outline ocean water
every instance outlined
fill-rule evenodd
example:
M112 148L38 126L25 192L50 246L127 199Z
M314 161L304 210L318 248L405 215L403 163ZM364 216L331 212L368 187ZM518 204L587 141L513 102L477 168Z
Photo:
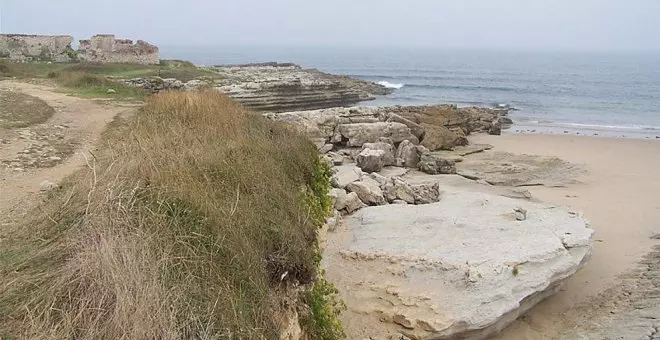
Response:
M332 73L347 75L376 82L395 89L395 93L364 104L372 106L453 103L462 106L492 106L506 104L518 109L510 114L515 123L512 130L554 133L578 133L651 138L660 135L660 53L564 52L528 52L473 50L463 50L332 48L230 47L222 48L165 48L161 49L164 57L186 59L205 65L274 61L293 62Z

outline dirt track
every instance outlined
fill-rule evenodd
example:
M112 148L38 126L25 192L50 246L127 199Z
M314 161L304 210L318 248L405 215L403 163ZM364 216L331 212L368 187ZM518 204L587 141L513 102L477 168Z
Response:
M47 181L57 183L80 167L85 165L86 156L108 124L116 115L131 115L136 109L136 104L125 104L112 101L101 102L69 96L51 87L12 81L0 81L0 90L15 92L41 99L54 109L55 113L44 123L32 125L24 128L0 128L0 227L13 222L23 215L41 199L40 190L40 183Z

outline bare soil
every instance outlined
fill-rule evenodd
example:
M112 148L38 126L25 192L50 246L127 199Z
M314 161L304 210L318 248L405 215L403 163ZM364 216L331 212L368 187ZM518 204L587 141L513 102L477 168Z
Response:
M137 105L108 101L102 102L78 98L59 93L55 87L11 81L0 81L0 246L2 242L2 227L15 221L46 196L40 193L40 183L44 181L58 182L85 164L96 141L109 122L119 115L131 115L136 109Z
M26 127L31 125L45 122L54 114L55 110L44 101L32 96L19 92L2 89L0 92L0 128L15 128Z

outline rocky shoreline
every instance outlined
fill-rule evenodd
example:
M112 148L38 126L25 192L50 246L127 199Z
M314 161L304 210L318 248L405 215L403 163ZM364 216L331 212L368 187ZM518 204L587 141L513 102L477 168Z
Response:
M591 253L593 232L580 214L563 208L534 201L528 191L514 186L531 182L568 181L575 175L570 164L543 158L521 159L509 154L496 154L503 163L484 173L483 169L493 165L488 145L467 145L466 135L473 133L495 133L494 128L505 115L493 110L474 108L463 109L443 105L426 107L362 108L338 108L266 115L270 118L290 124L316 142L324 160L333 167L332 190L335 212L332 219L323 264L329 279L337 285L348 309L343 318L351 338L390 339L450 339L458 337L469 339L484 339L496 334L534 305L558 291L563 282L583 266ZM511 183L499 183L499 191L487 181L510 175ZM449 182L462 180L460 189Z
M258 64L232 65L205 67L204 69L217 73L218 77L210 78L199 78L185 82L176 79L152 77L146 78L122 79L122 83L152 92L192 89L200 87L213 87L226 94L246 106L254 110L264 112L279 112L320 109L335 107L347 107L362 102L376 99L376 96L389 94L393 90L380 85L366 81L343 76L328 74L315 69L304 69L297 65L289 63L262 63Z
M336 284L348 309L342 316L350 338L385 339L484 339L497 333L537 303L556 292L565 280L581 268L591 253L593 232L586 219L576 212L535 201L529 192L519 187L529 185L564 185L578 173L580 168L560 160L493 152L489 145L469 145L468 136L478 133L498 135L512 124L508 108L497 109L448 105L373 107L353 106L393 91L373 83L301 68L293 64L267 63L210 67L219 79L196 79L186 82L170 79L128 79L124 83L154 92L212 86L270 119L291 125L315 143L323 159L333 170L331 195L335 210L328 222L327 242L323 265L329 279Z

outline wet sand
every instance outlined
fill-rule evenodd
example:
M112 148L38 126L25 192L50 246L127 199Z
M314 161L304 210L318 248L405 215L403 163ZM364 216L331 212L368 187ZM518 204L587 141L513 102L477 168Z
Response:
M495 146L495 150L516 153L559 157L570 162L583 165L588 172L578 177L579 183L558 188L542 187L528 187L534 197L547 202L566 206L584 213L591 222L591 227L596 231L593 255L587 265L566 283L561 291L532 309L528 314L509 327L498 339L553 339L565 323L566 313L580 305L588 304L593 297L617 284L619 276L634 269L637 263L658 241L649 237L660 232L660 140L647 140L557 135L528 135L520 134L500 136L475 136L470 139L474 143L487 143ZM579 315L586 320L591 315Z

